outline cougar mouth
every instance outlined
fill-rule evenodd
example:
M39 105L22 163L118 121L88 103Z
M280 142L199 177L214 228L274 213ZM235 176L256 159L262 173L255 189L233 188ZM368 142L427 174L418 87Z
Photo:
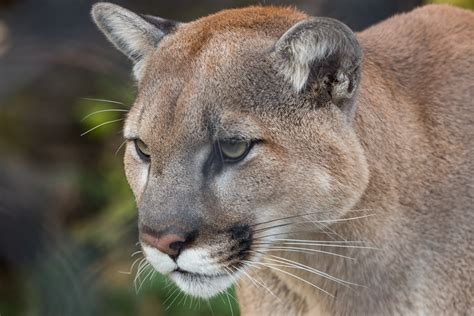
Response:
M239 279L239 272L228 269L226 265L212 257L212 251L204 248L196 249L190 249L184 250L174 261L171 257L155 248L142 243L143 252L148 261L154 268L157 271L168 277L185 293L195 297L209 298L223 292Z

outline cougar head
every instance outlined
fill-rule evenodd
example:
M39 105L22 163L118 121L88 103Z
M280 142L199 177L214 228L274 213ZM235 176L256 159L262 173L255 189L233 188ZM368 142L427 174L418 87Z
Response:
M328 220L340 218L357 202L367 185L368 171L364 155L353 128L354 98L359 81L362 55L358 42L349 28L333 19L308 16L293 9L273 7L252 7L225 11L187 23L180 23L155 17L136 14L111 3L100 3L93 6L92 15L97 25L114 45L133 61L138 90L136 101L128 114L123 134L127 142L125 160L126 175L136 198L138 208L140 241L146 258L158 272L167 275L185 292L193 296L210 297L228 288L245 272L251 262L258 262L277 235L296 230L285 219L291 218Z

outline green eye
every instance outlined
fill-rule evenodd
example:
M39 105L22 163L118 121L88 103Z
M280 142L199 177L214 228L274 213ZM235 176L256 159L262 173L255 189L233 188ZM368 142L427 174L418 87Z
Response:
M220 141L219 146L222 156L226 162L235 162L239 161L245 157L249 153L251 142L245 141L229 140L231 141Z
M141 140L139 139L135 139L134 142L136 150L140 158L145 161L149 161L150 159L150 154L148 146Z

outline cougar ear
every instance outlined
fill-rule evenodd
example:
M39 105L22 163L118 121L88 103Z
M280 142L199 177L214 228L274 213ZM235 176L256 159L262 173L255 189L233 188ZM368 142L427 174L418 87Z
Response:
M174 30L180 24L177 22L156 17L139 15L132 12L117 5L103 2L105 3L98 3L93 5L91 13L94 21L98 27L113 45L135 63L134 69L135 77L140 78L141 63L146 55L155 49L157 45L164 36Z
M297 92L309 89L317 92L320 97L324 97L342 106L354 95L360 76L362 57L362 52L354 33L344 24L336 20L329 18L314 17L299 22L292 27L276 42L274 52L277 68L292 85Z

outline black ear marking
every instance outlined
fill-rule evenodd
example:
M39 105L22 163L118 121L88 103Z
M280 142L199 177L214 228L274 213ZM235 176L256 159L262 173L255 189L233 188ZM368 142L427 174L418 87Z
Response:
M329 18L314 17L297 23L291 28L277 41L273 52L278 70L293 86L297 92L316 91L322 99L327 99L338 105L342 106L353 96L360 78L360 71L362 60L362 50L353 32L344 24L336 20Z
M165 19L159 17L148 15L144 15L140 14L141 17L149 23L153 25L158 29L162 31L165 35L168 34L172 33L181 23L173 20Z

